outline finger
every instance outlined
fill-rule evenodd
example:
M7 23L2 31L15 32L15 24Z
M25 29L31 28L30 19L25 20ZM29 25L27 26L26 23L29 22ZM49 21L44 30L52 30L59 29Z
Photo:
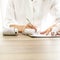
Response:
M46 33L47 36L52 30L53 29L49 28Z
M46 30L47 31L40 32L40 34L44 34L48 31Z
M42 32L40 32L40 34L44 34L48 35L51 31L53 29L49 28L48 29Z
M51 35L54 36L56 34L53 32L51 32Z
M37 31L36 27L31 24L27 24L26 27L27 28L35 29L35 31Z
M16 27L16 25L10 25L10 27Z
M59 31L55 34L58 35L60 36L60 31Z
M33 27L35 27L31 24L26 25L31 28Z
M37 31L38 30L34 27L35 28L31 28L35 30L36 33Z
M35 29L35 31L37 31L36 26L31 25L30 28Z

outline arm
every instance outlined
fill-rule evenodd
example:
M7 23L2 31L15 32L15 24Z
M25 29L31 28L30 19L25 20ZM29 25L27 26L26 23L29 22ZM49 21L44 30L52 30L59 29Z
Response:
M17 21L16 22L17 18L16 20L15 8L14 2L13 1L15 0L10 0L7 7L6 15L5 20L6 20L6 24L4 23L6 27L9 26L7 27L12 27L17 28L19 32L22 32L25 28L29 28L37 30L36 29L36 28L30 24L24 25L18 25L18 23L16 23Z
M7 6L6 11L6 15L4 17L3 25L3 29L9 28L12 27L17 28L21 33L22 31L25 26L19 26L16 20L17 20L16 17L15 11L15 7L13 1L14 0L9 0Z
M33 30L37 31L36 27L30 24L25 25L21 26L23 25L19 26L21 25L10 25L10 27L13 27L18 29L18 31L22 33L24 30L24 29L28 28L26 29L35 29Z
M3 23L5 27L9 27L10 24L17 24L16 19L15 10L14 12L14 7L13 0L9 0L7 5L6 12L4 19L4 23Z
M43 32L41 32L41 34L45 34L48 35L53 29L55 27L60 24L59 20L60 22L60 11L58 7L59 6L60 7L58 2L60 1L56 2L56 0L51 0L51 2L50 11L53 16L55 16L55 21L53 25L48 28L48 29Z

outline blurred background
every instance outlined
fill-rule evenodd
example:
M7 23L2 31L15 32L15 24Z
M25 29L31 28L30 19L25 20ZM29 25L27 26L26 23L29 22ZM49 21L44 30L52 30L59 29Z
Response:
M0 0L0 34L2 31L2 14L1 9L2 3L1 5L2 1L3 0Z
M6 13L5 14L6 10L6 7L8 0L0 0L0 33L2 33L3 29L3 22L6 22L4 21L3 21L3 17L4 17Z

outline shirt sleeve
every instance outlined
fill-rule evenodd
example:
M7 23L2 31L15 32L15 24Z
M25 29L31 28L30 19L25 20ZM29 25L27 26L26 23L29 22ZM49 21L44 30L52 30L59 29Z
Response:
M9 27L9 25L13 24L17 24L16 19L15 9L14 4L12 0L8 1L8 2L6 10L6 13L4 19L4 24L3 22L4 26L5 27Z
M60 4L59 0L52 0L52 3L50 8L51 10L52 15L55 16L55 23L60 24Z

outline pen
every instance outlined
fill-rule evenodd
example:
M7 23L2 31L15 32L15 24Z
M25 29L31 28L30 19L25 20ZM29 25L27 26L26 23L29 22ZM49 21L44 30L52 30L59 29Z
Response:
M28 18L26 18L28 22L32 25L32 24Z
M37 30L33 25L28 18L26 18L27 20L35 30L36 32Z

